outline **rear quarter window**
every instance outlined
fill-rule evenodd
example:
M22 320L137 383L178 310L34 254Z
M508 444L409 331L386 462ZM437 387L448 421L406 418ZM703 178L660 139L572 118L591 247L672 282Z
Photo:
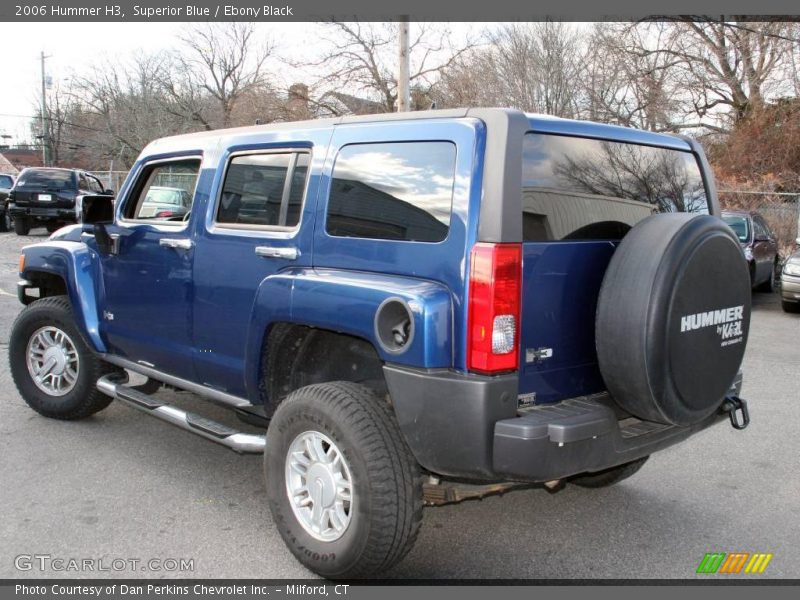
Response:
M709 210L705 186L696 157L690 152L612 141L546 134L530 133L525 136L523 148L523 236L525 241L538 241L588 239L621 239L636 223L654 213L679 212L708 214Z
M441 242L447 237L450 223L455 172L456 148L453 143L444 141L375 143L347 145L340 150L334 166L326 222L326 231L331 236L426 242Z

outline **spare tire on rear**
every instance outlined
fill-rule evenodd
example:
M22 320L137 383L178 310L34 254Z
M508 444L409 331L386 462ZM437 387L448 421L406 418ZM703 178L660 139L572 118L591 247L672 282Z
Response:
M596 323L596 344L600 370L609 393L622 408L638 418L685 427L702 421L718 409L736 376L744 354L749 329L751 302L749 271L737 238L730 228L715 216L676 213L654 215L638 223L623 239L609 264L599 293Z

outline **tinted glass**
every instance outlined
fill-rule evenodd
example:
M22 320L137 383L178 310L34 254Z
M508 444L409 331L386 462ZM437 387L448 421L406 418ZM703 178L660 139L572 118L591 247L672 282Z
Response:
M73 177L73 172L61 170L34 170L23 172L18 183L19 186L38 186L59 189L72 189L75 185Z
M562 136L530 133L525 136L523 151L523 232L525 241L584 239L620 239L637 222L654 213L674 212L709 213L706 193L700 170L694 155L687 152L626 143Z
M13 180L11 177L5 176L0 175L0 188L11 188L13 185Z
M750 228L748 219L746 217L738 216L722 216L724 221L735 233L740 241L744 242L748 241Z
M154 164L146 167L137 182L137 200L131 213L131 208L126 208L126 217L131 218L180 223L189 213L201 162L199 159L185 159Z
M234 157L229 164L217 214L217 222L225 224L235 224L294 227L299 221L300 211L308 162L308 154L279 153L277 154L249 155ZM288 206L283 205L283 200L287 177L296 156L297 166L294 171L289 192Z
M352 145L342 148L335 162L326 225L329 235L394 240L437 242L446 239L449 229L455 169L456 149L451 142L407 142Z

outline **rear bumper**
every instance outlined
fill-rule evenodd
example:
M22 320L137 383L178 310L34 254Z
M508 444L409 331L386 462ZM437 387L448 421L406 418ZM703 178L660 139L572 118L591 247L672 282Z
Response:
M783 300L787 301L800 302L800 277L796 277L783 274L781 278L781 295Z
M718 413L691 427L677 427L643 421L620 414L607 394L567 400L551 405L541 405L524 412L517 412L517 376L482 377L443 370L418 370L388 365L384 369L389 391L401 429L411 450L420 464L431 472L447 476L481 480L549 481L585 472L598 471L634 460L670 446L726 418ZM740 375L730 392L737 395L742 383Z
M76 213L74 207L52 207L30 206L18 206L12 203L8 208L10 215L15 218L24 217L41 220L49 220L76 221Z

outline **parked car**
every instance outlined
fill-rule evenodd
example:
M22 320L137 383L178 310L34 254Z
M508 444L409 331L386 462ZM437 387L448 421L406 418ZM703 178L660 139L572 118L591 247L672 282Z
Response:
M746 403L738 397L751 308L750 277L737 237L722 221L711 171L697 142L662 134L490 108L332 119L189 134L155 141L142 150L115 204L100 195L84 199L82 225L63 228L45 242L24 247L20 261L19 299L26 305L12 327L8 353L12 376L25 403L47 418L80 419L106 408L113 399L238 452L263 453L268 503L277 529L298 561L329 578L359 577L386 570L409 553L421 526L423 503L438 504L509 490L521 482L573 483L590 489L615 484L638 471L650 455L727 419L739 430L749 423ZM187 220L155 222L141 212L154 183L178 172L192 175L193 198ZM266 428L266 434L248 433L169 404L155 391L160 383L192 392ZM129 382L127 370L149 378L147 385ZM690 468L702 469L702 444ZM597 519L609 497L597 498Z
M762 215L754 211L722 211L722 218L735 232L741 244L749 269L752 287L760 291L773 292L777 289L777 284L780 277L781 261L779 256L777 239Z
M782 307L784 311L793 313L800 312L800 249L787 259L783 267L781 275L781 291ZM797 243L800 244L800 238Z
M8 211L8 195L15 182L15 176L10 174L0 174L0 232L6 232L10 230L12 226L12 222L11 217Z
M32 227L43 224L49 232L53 232L65 224L77 222L80 215L80 198L85 195L112 195L111 190L106 190L95 176L80 170L57 168L35 168L23 169L9 195L9 212L14 222L14 229L17 235L27 235Z
M151 186L148 191L139 211L138 218L146 218L170 220L182 220L189 211L192 199L191 194L182 188L178 188L158 186Z

